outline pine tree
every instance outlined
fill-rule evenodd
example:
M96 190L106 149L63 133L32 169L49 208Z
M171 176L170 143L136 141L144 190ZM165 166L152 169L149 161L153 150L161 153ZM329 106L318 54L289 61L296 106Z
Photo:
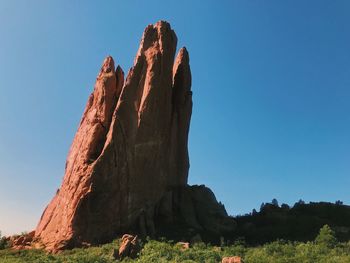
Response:
M320 230L318 235L315 240L316 244L330 248L334 247L335 246L337 242L334 231L327 225L324 225Z

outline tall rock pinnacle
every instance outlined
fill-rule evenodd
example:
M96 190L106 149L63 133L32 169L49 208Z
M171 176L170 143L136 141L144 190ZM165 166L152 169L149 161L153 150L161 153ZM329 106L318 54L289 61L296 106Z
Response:
M211 225L195 218L198 213L193 202L198 202L203 191L207 197L202 203L213 203L214 208L205 219L227 217L223 207L217 205L216 199L210 190L199 187L193 189L187 186L189 163L187 144L192 107L191 76L188 53L185 48L180 49L174 64L177 37L167 22L161 21L146 27L133 65L124 83L124 73L119 66L115 67L112 57L106 57L97 78L93 93L89 97L82 119L68 154L64 178L60 188L45 210L35 231L35 236L47 250L53 251L78 246L84 243L101 243L107 241L126 231L132 231L147 235L154 235L159 227L170 222L184 222L191 227L199 229L209 229ZM188 203L183 207L183 201Z

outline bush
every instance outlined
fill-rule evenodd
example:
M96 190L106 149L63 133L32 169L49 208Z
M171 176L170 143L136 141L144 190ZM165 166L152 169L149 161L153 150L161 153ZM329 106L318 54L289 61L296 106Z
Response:
M2 235L0 230L0 250L7 248L8 246L6 238L2 236Z

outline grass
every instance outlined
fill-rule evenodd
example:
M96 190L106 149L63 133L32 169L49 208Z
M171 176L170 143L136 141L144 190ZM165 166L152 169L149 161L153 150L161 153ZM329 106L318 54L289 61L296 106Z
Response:
M142 263L161 262L185 262L189 263L199 262L212 263L221 262L221 259L226 256L239 256L243 258L245 263L350 263L350 242L337 242L334 231L328 225L324 225L320 230L318 235L314 241L304 242L295 242L279 240L259 246L253 247L246 246L243 242L238 242L233 245L219 247L208 244L201 243L197 243L187 250L183 250L181 246L171 241L164 240L160 241L154 240L148 240L144 243L140 244L142 248L138 258L134 260L127 258L122 262L138 262ZM113 257L114 250L119 248L120 241L116 239L113 243L87 248L79 248L71 250L67 250L55 255L49 254L42 250L18 250L4 249L0 250L0 262L5 263L111 263L116 261Z

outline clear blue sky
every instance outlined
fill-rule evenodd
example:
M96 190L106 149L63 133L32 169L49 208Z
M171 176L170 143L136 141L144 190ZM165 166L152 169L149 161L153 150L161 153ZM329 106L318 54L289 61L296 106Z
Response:
M229 213L235 215L248 212L273 198L291 205L300 199L307 201L334 201L339 199L350 204L350 1L315 0L223 1L70 1L21 1L5 0L0 2L0 229L6 234L34 229L43 210L61 183L67 153L103 59L110 53L127 73L133 62L144 27L161 19L170 22L178 37L178 48L184 45L189 49L193 78L194 107L189 142L191 164L189 182L193 184L207 184L225 205Z

